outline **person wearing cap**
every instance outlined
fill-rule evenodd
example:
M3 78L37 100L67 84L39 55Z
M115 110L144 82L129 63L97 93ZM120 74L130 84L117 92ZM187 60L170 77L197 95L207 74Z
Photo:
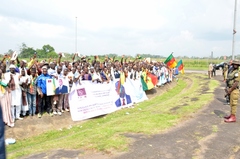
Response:
M50 116L53 116L51 104L51 96L47 96L47 94L46 83L48 79L51 79L51 76L47 73L48 67L45 65L43 65L42 68L42 74L38 77L37 82L37 90L40 97L38 103L38 112L39 110L38 117L40 118L42 117L44 110L44 102L46 107L48 113L49 113Z
M56 74L56 67L54 62L50 62L49 66L51 67L48 69L48 73L50 76Z
M233 70L229 70L232 71L228 73L227 80L227 89L225 89L226 93L225 97L226 96L230 96L230 109L231 107L230 115L224 117L225 119L224 121L228 123L232 122L236 122L236 114L238 101L239 93L239 84L240 78L239 69L240 61L238 60L233 60L232 65Z
M6 80L8 81L8 85L11 91L11 99L15 99L13 100L11 100L11 113L13 120L17 119L20 120L24 119L20 117L21 106L22 102L21 97L22 99L22 92L19 81L19 73L15 72L15 65L11 64L9 67L11 71L6 74Z

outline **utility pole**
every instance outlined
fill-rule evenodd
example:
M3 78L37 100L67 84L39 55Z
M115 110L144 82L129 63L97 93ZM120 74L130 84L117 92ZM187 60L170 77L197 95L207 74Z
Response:
M75 54L77 51L77 18L76 16L76 20L75 33Z
M233 34L232 49L232 60L234 60L234 56L235 46L235 41L236 27L236 21L237 7L237 0L235 0L234 15L233 30Z

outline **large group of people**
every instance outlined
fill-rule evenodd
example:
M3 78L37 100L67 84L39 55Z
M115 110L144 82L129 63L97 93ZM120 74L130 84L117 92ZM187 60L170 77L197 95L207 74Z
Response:
M3 122L10 127L14 127L15 121L18 120L22 120L27 116L33 116L37 115L40 119L45 111L51 116L60 115L64 112L70 112L70 107L68 99L68 93L52 95L47 95L47 88L46 81L53 78L58 79L62 78L68 80L70 90L73 84L81 84L81 81L87 80L101 84L102 83L108 83L112 80L119 78L121 74L127 78L134 80L142 78L146 81L152 81L154 87L158 87L162 86L166 83L172 81L174 72L173 69L168 68L163 62L151 61L137 57L132 60L123 56L122 56L121 60L116 60L115 57L111 58L106 56L104 60L100 61L97 55L92 60L84 56L77 58L77 54L73 54L72 61L62 61L62 55L60 52L58 59L51 59L39 61L35 54L28 62L25 60L20 60L17 58L14 60L7 59L5 55L0 64L0 85L1 107L3 111Z

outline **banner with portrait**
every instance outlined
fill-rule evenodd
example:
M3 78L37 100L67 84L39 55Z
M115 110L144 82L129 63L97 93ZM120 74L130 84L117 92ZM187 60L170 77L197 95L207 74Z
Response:
M64 94L69 93L69 83L67 77L66 79L62 78L57 78L59 79L51 78L53 79L48 79L46 80L47 92L47 96L57 95L60 94Z
M82 81L81 84L73 84L73 86L69 95L69 101L71 116L73 121L77 121L86 119L106 114L113 112L117 110L117 108L114 104L114 99L111 97L113 97L115 93L113 87L112 89L113 84L101 83L93 83L90 81Z
M109 83L93 83L90 81L82 81L81 84L74 84L69 95L69 101L71 116L73 121L77 121L87 119L98 116L111 113L120 109L132 106L134 101L136 103L147 99L145 92L142 89L140 81L131 81L130 79L126 79L122 85L119 85L119 79L115 79Z

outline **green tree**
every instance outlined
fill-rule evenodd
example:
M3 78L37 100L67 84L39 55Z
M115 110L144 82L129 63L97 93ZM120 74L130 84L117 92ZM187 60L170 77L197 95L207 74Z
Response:
M41 48L43 49L38 49L37 51L38 57L42 58L46 58L46 59L50 58L54 58L58 57L57 53L55 51L54 47L53 47L48 44L46 45L45 45Z
M22 47L21 45L20 50L19 57L24 58L28 58L33 56L36 51L32 48L27 46L25 43L22 43Z

